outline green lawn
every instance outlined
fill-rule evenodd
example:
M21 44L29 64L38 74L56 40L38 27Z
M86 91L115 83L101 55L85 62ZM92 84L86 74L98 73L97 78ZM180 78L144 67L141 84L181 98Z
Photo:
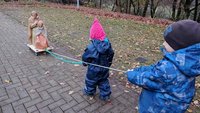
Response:
M164 28L163 27L159 27L155 25L151 25L139 24L131 20L117 19L108 18L104 17L98 17L104 28L106 32L108 37L110 40L115 51L115 57L113 63L113 67L119 68L125 70L133 67L137 64L138 65L137 61L134 60L141 56L149 60L144 64L149 64L159 59L160 59L161 55L159 51L159 48L163 41L162 33ZM31 11L34 10L38 11L41 19L43 19L48 30L48 38L53 42L58 42L62 45L67 47L73 55L78 55L82 54L86 46L89 42L89 30L91 25L93 21L94 16L83 14L77 11L56 8L36 7L38 8L30 7L25 7L21 8L13 8L4 10L4 12L25 25L27 25L27 20L29 16Z
M111 42L114 50L115 51L115 55L112 67L120 69L125 70L135 67L137 65L148 65L160 59L161 59L162 55L159 49L163 42L163 38L162 34L163 34L164 27L160 27L156 25L150 25L134 22L133 20L117 19L102 17L98 17L104 28L107 34L107 35ZM0 9L0 11L10 16L26 26L27 26L27 21L30 14L32 10L36 10L41 18L44 22L48 30L48 37L51 43L58 43L62 46L67 48L68 52L76 57L80 58L80 57L89 41L89 30L91 25L93 21L94 16L81 13L77 11L73 10L56 8L40 7L13 7L11 8L5 7ZM147 59L147 62L143 63L139 63L136 59L140 57ZM195 98L199 98L198 94ZM199 90L196 92L200 92ZM195 109L197 110L197 106Z

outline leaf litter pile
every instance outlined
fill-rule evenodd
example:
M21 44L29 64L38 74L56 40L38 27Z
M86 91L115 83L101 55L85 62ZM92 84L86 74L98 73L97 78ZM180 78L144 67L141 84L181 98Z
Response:
M27 21L29 17L32 10L39 12L39 17L43 20L48 31L48 38L50 42L65 48L67 52L71 54L76 58L81 59L81 56L85 48L89 42L89 30L95 16L97 16L102 24L107 35L112 44L115 54L113 62L112 67L124 70L130 69L142 65L148 65L162 58L162 54L159 50L163 42L163 30L166 28L162 26L164 25L159 25L160 19L157 23L153 21L156 24L144 24L148 23L148 19L142 19L141 18L142 22L137 22L131 17L124 18L124 16L113 17L109 15L115 15L115 13L110 14L101 10L100 14L96 9L84 8L80 11L75 10L72 6L67 6L70 8L55 8L55 4L51 7L39 7L41 6L33 7L28 6L14 7L10 7L8 6L0 8L0 11L16 20L27 27ZM196 112L200 111L200 80L197 80L196 87L197 93L190 107L186 112ZM129 92L130 89L133 89L139 93L141 90L139 87L133 86L126 82L126 80L123 75L123 73L111 71L111 77L117 77L120 81L124 81L126 85L124 92ZM70 91L69 94L73 94L73 91ZM117 85L112 85L113 88ZM101 14L104 13L103 17Z

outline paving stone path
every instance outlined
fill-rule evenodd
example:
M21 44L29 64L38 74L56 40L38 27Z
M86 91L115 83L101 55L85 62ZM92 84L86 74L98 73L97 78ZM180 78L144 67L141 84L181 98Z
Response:
M137 98L136 94L133 90L127 93L123 91L125 90L125 85L114 77L110 77L110 81L112 88L112 95L111 97L112 103L108 104L98 99L98 93L93 100L82 94L82 89L84 85L84 76L87 69L81 66L75 66L71 64L63 63L55 59L49 55L44 54L37 56L26 47L27 39L27 28L19 23L8 16L0 12L0 109L1 107L0 113L67 113L131 113L135 113L135 107L137 103L135 98ZM63 51L58 49L53 50L56 52Z

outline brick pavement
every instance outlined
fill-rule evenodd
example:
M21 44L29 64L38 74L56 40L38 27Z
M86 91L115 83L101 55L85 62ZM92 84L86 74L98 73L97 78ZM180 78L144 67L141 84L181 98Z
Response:
M114 77L110 78L110 82L112 86L112 94L111 99L112 103L108 104L98 99L98 94L92 100L82 94L82 88L84 84L84 76L86 69L81 66L76 66L69 64L62 63L59 61L48 55L44 55L36 56L26 47L27 37L27 28L16 21L7 16L0 12L0 109L1 107L0 113L66 113L125 113L136 112L135 107L137 103L135 98L137 98L137 94L133 91L126 93L123 91L125 90L124 83L121 82ZM59 48L53 51L62 51Z

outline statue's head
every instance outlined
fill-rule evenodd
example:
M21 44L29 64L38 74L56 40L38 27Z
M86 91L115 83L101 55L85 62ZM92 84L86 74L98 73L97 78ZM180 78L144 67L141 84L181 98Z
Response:
M31 13L31 17L32 16L35 18L37 18L38 14L36 11L32 11Z

